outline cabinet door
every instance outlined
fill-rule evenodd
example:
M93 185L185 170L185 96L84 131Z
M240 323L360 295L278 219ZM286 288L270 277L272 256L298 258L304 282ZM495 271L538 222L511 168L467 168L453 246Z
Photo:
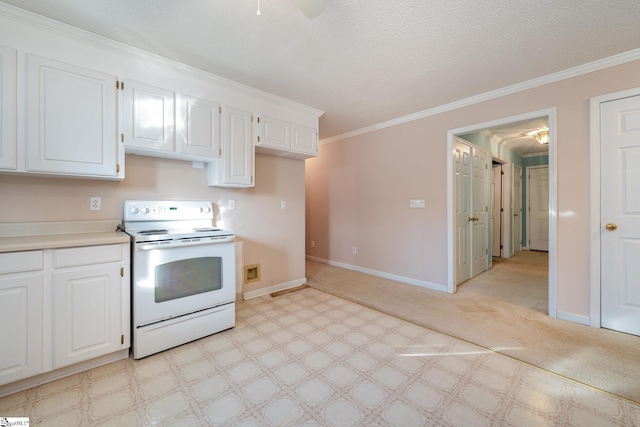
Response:
M43 328L42 317L43 303L42 299L43 275L41 271L13 274L0 274L0 326L0 342L2 346L0 353L0 384L6 384L24 378L41 373L43 369Z
M123 106L124 120L124 140L126 151L135 153L137 149L160 152L175 152L175 120L174 116L175 92L134 81L125 81Z
M291 148L290 137L290 123L271 118L267 116L262 116L257 118L258 126L258 134L256 142L256 147L272 148L276 150L280 150L287 153Z
M225 107L223 111L222 140L222 157L218 161L210 163L208 173L209 185L216 186L241 187L249 187L254 186L254 160L255 156L252 135L252 113L233 108Z
M316 129L300 125L294 124L292 126L291 151L293 152L307 154L314 156L317 156L317 133Z
M0 45L0 169L15 170L17 166L16 151L16 76L16 50L9 48Z
M119 265L110 264L100 266L54 270L53 277L53 367L57 368L76 363L113 352L129 346L125 340L122 322L121 270Z
M26 55L26 129L25 150L27 171L113 178L123 178L125 169L118 164L120 146L117 141L116 100L116 80L114 76L95 71L32 55Z
M179 152L185 154L193 155L213 159L219 157L221 152L220 141L220 120L221 108L219 104L206 100L195 97L184 95L180 95L180 117L177 135L179 143Z

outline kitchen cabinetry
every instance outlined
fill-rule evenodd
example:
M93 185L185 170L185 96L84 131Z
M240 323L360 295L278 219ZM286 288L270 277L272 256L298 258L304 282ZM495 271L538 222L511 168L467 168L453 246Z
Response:
M124 133L124 141L126 152L132 153L162 156L162 152L166 155L176 152L175 139L175 117L174 113L175 99L175 93L170 90L156 87L136 81L127 80L119 83L119 87L123 95L123 104L122 108L124 117L123 129Z
M122 245L106 245L81 248L56 249L53 254L54 266L52 282L53 326L53 367L58 368L114 352L129 346L128 315L123 317L123 295L128 299L128 287L123 287L125 269L122 265Z
M180 95L178 104L179 106L179 123L177 135L178 141L178 151L181 153L211 159L219 157L221 153L220 138L221 131L220 124L221 106L217 103L204 99L187 95Z
M257 122L256 151L261 153L302 159L317 156L317 130L310 127L275 119L264 115L257 118Z
M0 326L0 342L2 346L0 353L0 384L5 384L40 373L43 369L43 355L42 351L43 329L42 307L43 301L43 251L20 252L0 254Z
M16 64L16 50L4 46L0 46L0 169L14 170L17 168L16 149L17 142L16 135Z
M124 157L117 140L116 99L116 80L114 76L27 53L26 60L26 103L24 152L25 156L25 172L48 173L89 177L122 179L124 175Z
M255 153L253 144L252 123L253 117L250 112L230 107L223 107L222 112L222 152L220 160L208 164L208 182L210 186L241 187L254 187L254 169Z
M3 349L0 353L0 386L41 374L51 373L57 369L87 361L128 349L130 345L129 243L112 244L58 249L0 253L0 323L6 327L0 328L0 340Z

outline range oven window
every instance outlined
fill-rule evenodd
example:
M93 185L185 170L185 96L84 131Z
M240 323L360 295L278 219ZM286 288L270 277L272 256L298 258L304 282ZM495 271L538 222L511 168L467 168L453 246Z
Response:
M200 257L174 261L160 265L155 268L155 302L159 303L211 291L222 289L222 257Z

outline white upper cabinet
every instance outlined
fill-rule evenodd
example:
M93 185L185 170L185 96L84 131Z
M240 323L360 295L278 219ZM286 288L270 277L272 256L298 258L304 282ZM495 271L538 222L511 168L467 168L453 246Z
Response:
M124 143L126 152L152 155L156 153L161 156L161 153L172 153L176 152L175 137L175 93L171 90L160 88L134 81L127 80L121 83L121 88L123 95L123 121Z
M309 127L295 124L292 124L291 131L292 134L291 139L291 152L311 156L317 156L318 150L318 145L317 130Z
M291 144L290 123L266 116L260 116L256 118L257 124L256 151L267 154L282 155L291 150Z
M191 155L206 158L218 158L221 153L220 136L221 132L220 125L221 106L217 103L196 97L185 95L179 95L177 129L178 151L180 154Z
M120 179L124 177L124 167L117 140L116 101L116 80L114 76L46 58L26 54L26 73L25 160L25 168L26 172L46 173Z
M257 118L256 133L256 151L260 153L296 158L301 159L317 156L317 130L313 128L277 119L264 115Z
M16 50L2 46L0 46L0 169L6 169L13 170L17 169L16 148L17 141L16 133Z
M252 113L230 107L223 107L222 112L222 154L220 160L208 164L208 182L210 186L241 187L254 187L254 165L255 155L253 143L252 124Z

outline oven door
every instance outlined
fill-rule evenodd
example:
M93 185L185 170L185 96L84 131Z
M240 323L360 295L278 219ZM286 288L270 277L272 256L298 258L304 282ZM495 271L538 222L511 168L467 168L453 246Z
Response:
M132 280L133 320L135 328L225 304L235 302L235 244L230 242L199 244L177 241L168 241L150 244L142 243L133 243L133 273Z

